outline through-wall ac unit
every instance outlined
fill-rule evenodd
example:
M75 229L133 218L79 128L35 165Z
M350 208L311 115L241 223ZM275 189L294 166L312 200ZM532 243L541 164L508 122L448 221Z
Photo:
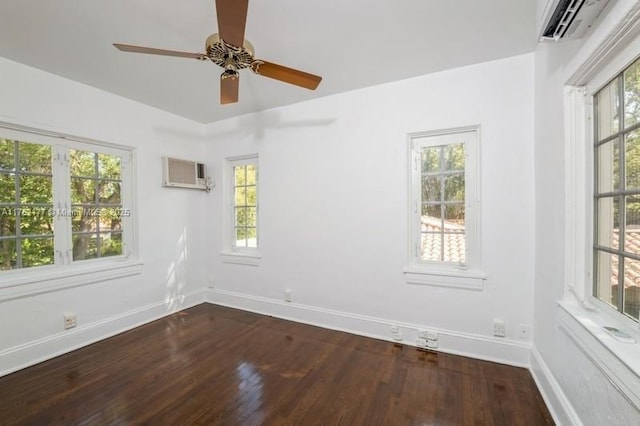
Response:
M578 39L582 37L591 26L610 0L549 0L544 12L540 37L541 41L547 40L552 41L556 41Z
M167 187L175 187L208 190L209 188L206 172L206 168L204 164L191 161L167 157L162 157L163 171L163 179L162 186Z

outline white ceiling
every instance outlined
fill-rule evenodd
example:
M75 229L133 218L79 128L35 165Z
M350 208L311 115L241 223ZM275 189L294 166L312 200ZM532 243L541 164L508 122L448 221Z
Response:
M112 46L114 42L190 52L204 52L205 37L217 31L214 0L70 0L58 1L26 0L15 1L3 0L0 5L0 56L117 94L204 123L319 97L451 68L531 52L535 47L535 1L528 0L250 0L246 36L255 45L256 57L323 76L320 87L314 92L255 75L248 70L241 71L240 99L238 104L219 106L219 74L223 71L212 63L188 59L119 52Z

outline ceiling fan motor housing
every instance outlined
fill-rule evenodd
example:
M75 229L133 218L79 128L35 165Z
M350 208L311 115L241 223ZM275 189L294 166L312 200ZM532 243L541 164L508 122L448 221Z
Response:
M243 47L238 47L230 45L220 38L219 34L215 33L208 37L206 41L206 53L208 58L213 62L226 70L237 70L251 67L254 60L254 50L253 45L245 38Z

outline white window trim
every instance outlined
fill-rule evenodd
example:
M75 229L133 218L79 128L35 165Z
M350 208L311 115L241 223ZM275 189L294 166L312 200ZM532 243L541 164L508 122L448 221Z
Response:
M565 294L559 305L561 309L560 320L561 328L621 391L624 397L640 411L640 325L616 311L592 295L593 229L593 94L630 64L640 51L640 37L636 37L640 28L640 7L636 6L596 47L590 46L587 55L578 55L582 60L567 80L564 93L565 117ZM603 331L603 326L611 326L621 329L635 339L637 343L622 343Z
M135 150L132 146L119 145L31 127L0 121L3 137L53 146L53 156L61 145L72 148L119 155L126 153L128 157L122 161L128 169L128 178L131 182L129 191L122 191L122 203L134 213L130 217L123 216L123 225L127 230L123 242L123 255L71 263L64 259L65 253L56 254L58 262L53 265L34 267L0 272L0 302L26 297L133 275L141 273L143 264L139 259L137 221ZM54 234L54 239L69 239L64 225L62 231ZM54 190L65 183L54 180Z
M473 290L482 290L487 276L481 271L480 226L480 125L475 125L432 131L411 133L407 135L408 147L408 204L407 208L408 226L407 266L404 271L406 283L413 284ZM474 133L473 141L465 144L465 207L466 229L466 265L461 265L422 261L417 258L417 247L419 243L419 222L417 214L417 196L420 192L420 184L415 177L418 165L417 160L419 154L416 150L414 141L423 138L441 136L454 135L459 133Z
M225 158L224 162L223 191L223 249L221 256L223 263L251 266L259 266L261 256L259 251L260 247L260 202L260 173L259 158L258 154L249 154L247 155L237 156ZM256 221L257 233L257 247L236 247L233 245L235 220L234 215L234 185L235 179L233 173L233 167L239 165L245 165L254 163L257 167L256 185L257 195Z

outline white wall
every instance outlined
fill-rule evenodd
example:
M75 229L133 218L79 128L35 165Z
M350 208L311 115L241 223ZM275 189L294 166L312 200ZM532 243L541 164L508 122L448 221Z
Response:
M222 185L218 186L207 201L209 247L207 276L214 284L212 300L262 311L389 338L388 326L373 329L359 328L353 315L404 323L488 339L484 343L505 342L492 337L492 318L503 318L507 326L507 340L526 346L526 342L516 339L518 325L532 323L534 223L533 212L533 54L529 54L434 74L337 95L211 124L208 128L207 162L212 164L218 182L222 183L223 158L258 152L260 164L260 250L262 257L259 267L221 263ZM407 133L481 124L481 199L483 268L488 277L483 292L406 284L403 274L407 256ZM287 288L292 290L294 306L305 305L314 312L294 314L278 304ZM352 317L334 325L324 310ZM528 359L515 360L504 355L504 361L528 364Z
M534 372L541 382L543 391L549 396L549 402L562 424L611 425L640 424L639 415L602 372L560 328L560 317L562 313L556 302L564 298L565 288L564 277L565 259L564 234L565 230L564 215L565 202L564 103L563 87L572 71L570 66L579 51L591 42L587 39L553 44L540 44L535 54L535 222L536 231L535 258L535 320L534 345L537 352L532 363ZM614 11L598 30L600 34L606 34L617 22L609 18L614 15L624 16L618 10ZM617 9L627 9L636 1L618 1ZM539 1L539 8L547 2Z
M161 188L161 155L194 158L201 157L203 144L198 134L201 128L198 124L129 100L4 59L0 57L0 120L115 143L136 146L138 158L137 214L139 218L140 255L144 265L142 274L130 277L7 302L0 302L0 375L60 351L65 352L76 346L180 308L194 301L187 296L201 292L205 282L203 275L203 240L200 234L205 215L202 208L207 196L204 192ZM64 311L76 311L79 328L65 332L62 326Z

